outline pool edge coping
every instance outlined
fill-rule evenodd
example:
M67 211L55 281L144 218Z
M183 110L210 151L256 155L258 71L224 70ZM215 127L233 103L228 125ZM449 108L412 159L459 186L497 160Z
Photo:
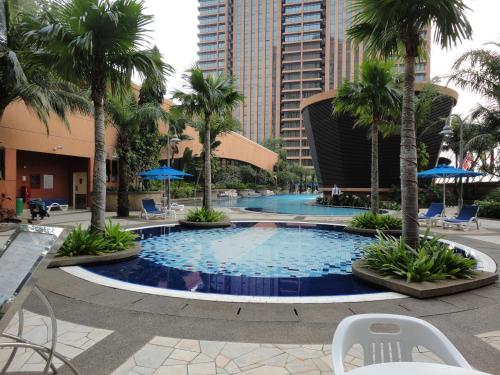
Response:
M76 277L99 285L127 291L153 295L194 300L217 302L246 303L296 304L318 304L333 303L366 302L408 298L410 296L394 292L365 293L350 295L298 297L274 297L235 295L208 293L203 293L192 291L185 291L147 286L126 282L103 276L87 270L79 266L60 267L59 269ZM441 239L441 241L464 250L466 254L471 255L478 260L478 269L490 272L496 272L497 268L496 262L486 254L468 246L452 241ZM287 220L231 220L232 223L265 222L324 225L341 227L345 227L345 224L337 223L311 222ZM164 227L171 227L179 225L178 223L170 223L168 224L150 225L131 228L127 228L127 230L138 230L147 228Z

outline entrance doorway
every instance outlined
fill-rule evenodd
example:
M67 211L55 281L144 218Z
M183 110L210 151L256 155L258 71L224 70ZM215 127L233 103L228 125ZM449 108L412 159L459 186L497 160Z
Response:
M74 209L87 209L87 172L73 172L73 205Z

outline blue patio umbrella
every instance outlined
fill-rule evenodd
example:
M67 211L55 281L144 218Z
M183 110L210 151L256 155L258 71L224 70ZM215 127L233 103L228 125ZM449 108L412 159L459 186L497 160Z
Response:
M150 180L163 181L167 179L174 180L182 180L182 177L174 176L167 177L163 176L157 176L153 175L149 176L147 175L143 177L140 177L145 180Z
M445 210L446 205L445 192L446 182L446 178L476 177L484 174L480 173L450 166L448 165L442 164L435 167L435 168L420 172L417 174L418 178L427 179L439 178L443 178L443 206Z
M143 178L149 176L159 176L157 177L164 176L166 180L169 177L179 177L192 176L192 175L182 171L180 171L168 166L164 166L157 168L146 171L140 172L138 175Z
M192 176L192 175L182 171L180 171L168 166L161 166L163 167L153 169L146 171L141 172L137 175L141 177L141 178L151 180L159 180L163 181L168 180L167 193L167 205L170 210L170 180L179 180L186 176Z

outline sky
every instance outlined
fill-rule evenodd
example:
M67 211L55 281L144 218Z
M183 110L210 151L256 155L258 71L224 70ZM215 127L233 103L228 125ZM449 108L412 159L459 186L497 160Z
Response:
M155 16L154 24L150 25L152 42L157 45L168 63L173 66L176 72L169 80L168 90L182 89L182 74L197 60L197 0L145 0L147 13ZM471 10L467 14L473 29L473 39L447 50L442 50L439 45L433 44L431 50L431 77L448 75L454 61L467 50L480 47L485 43L495 40L500 40L500 0L464 0ZM481 98L471 93L454 88L459 92L459 100L453 112L466 115ZM441 83L445 84L446 80ZM452 84L448 85L453 88Z

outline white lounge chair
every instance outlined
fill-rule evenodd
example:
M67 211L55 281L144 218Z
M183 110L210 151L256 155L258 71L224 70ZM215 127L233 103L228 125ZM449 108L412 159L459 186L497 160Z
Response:
M184 205L176 203L177 202L172 202L170 205L170 209L176 211L183 211L185 207Z
M335 332L332 345L332 356L333 368L335 375L347 374L344 364L344 359L353 345L360 344L363 350L363 362L364 366L373 364L391 362L414 362L412 352L415 347L422 346L437 356L447 365L470 369L472 368L461 354L442 332L432 325L420 319L406 316L387 314L361 314L348 317L340 322Z

